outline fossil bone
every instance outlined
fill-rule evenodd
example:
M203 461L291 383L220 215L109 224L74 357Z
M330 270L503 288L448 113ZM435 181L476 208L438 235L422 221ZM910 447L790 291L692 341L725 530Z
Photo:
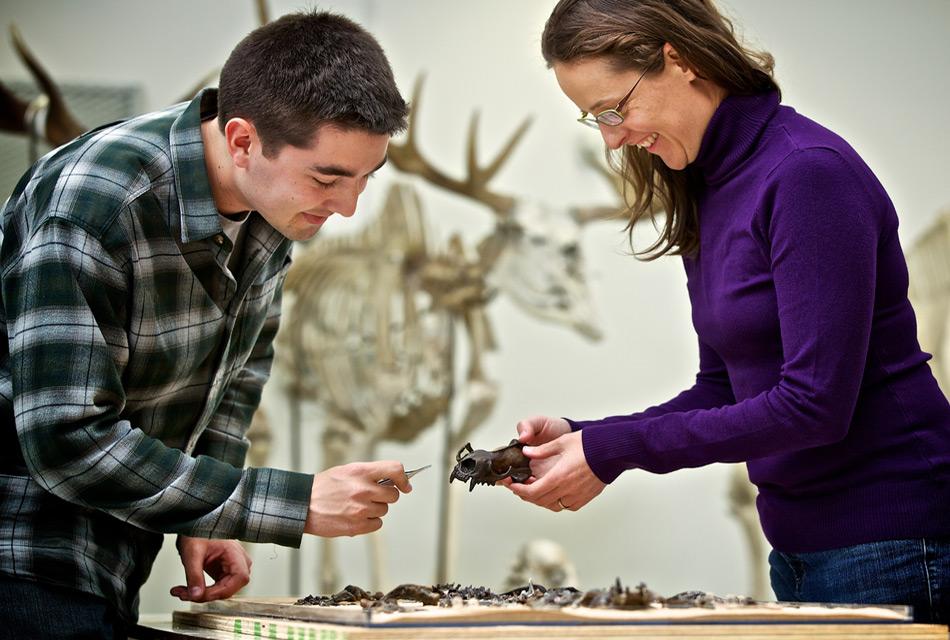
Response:
M469 492L473 490L476 484L492 485L502 479L510 477L514 482L522 483L531 476L530 461L522 452L524 444L513 438L508 445L490 451L482 450L473 450L470 443L466 443L456 454L456 464L449 478L449 483L457 479L463 482L470 482Z

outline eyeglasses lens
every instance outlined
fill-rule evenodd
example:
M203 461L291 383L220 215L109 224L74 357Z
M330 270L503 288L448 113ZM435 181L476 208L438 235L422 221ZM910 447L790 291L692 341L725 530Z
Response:
M608 110L597 115L596 120L601 124L608 126L616 126L622 123L624 118L621 114L614 110Z

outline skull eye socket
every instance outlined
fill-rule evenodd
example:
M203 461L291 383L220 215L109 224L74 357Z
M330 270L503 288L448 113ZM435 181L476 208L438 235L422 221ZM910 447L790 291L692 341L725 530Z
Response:
M469 458L462 460L459 464L459 469L463 472L467 474L473 474L476 470L476 463L474 459Z

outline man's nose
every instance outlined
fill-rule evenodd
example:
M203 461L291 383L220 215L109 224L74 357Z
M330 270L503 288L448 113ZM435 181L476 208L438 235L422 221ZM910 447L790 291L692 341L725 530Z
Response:
M345 217L349 217L355 214L358 199L362 189L355 187L341 194L333 203L333 210L337 213Z

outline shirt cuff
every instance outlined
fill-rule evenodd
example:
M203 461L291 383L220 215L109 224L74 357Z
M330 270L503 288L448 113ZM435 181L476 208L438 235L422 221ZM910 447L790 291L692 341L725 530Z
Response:
M246 532L242 539L253 542L270 542L289 547L299 547L302 539L309 509L314 475L267 468L245 469L254 487L251 502L248 506L248 522Z

